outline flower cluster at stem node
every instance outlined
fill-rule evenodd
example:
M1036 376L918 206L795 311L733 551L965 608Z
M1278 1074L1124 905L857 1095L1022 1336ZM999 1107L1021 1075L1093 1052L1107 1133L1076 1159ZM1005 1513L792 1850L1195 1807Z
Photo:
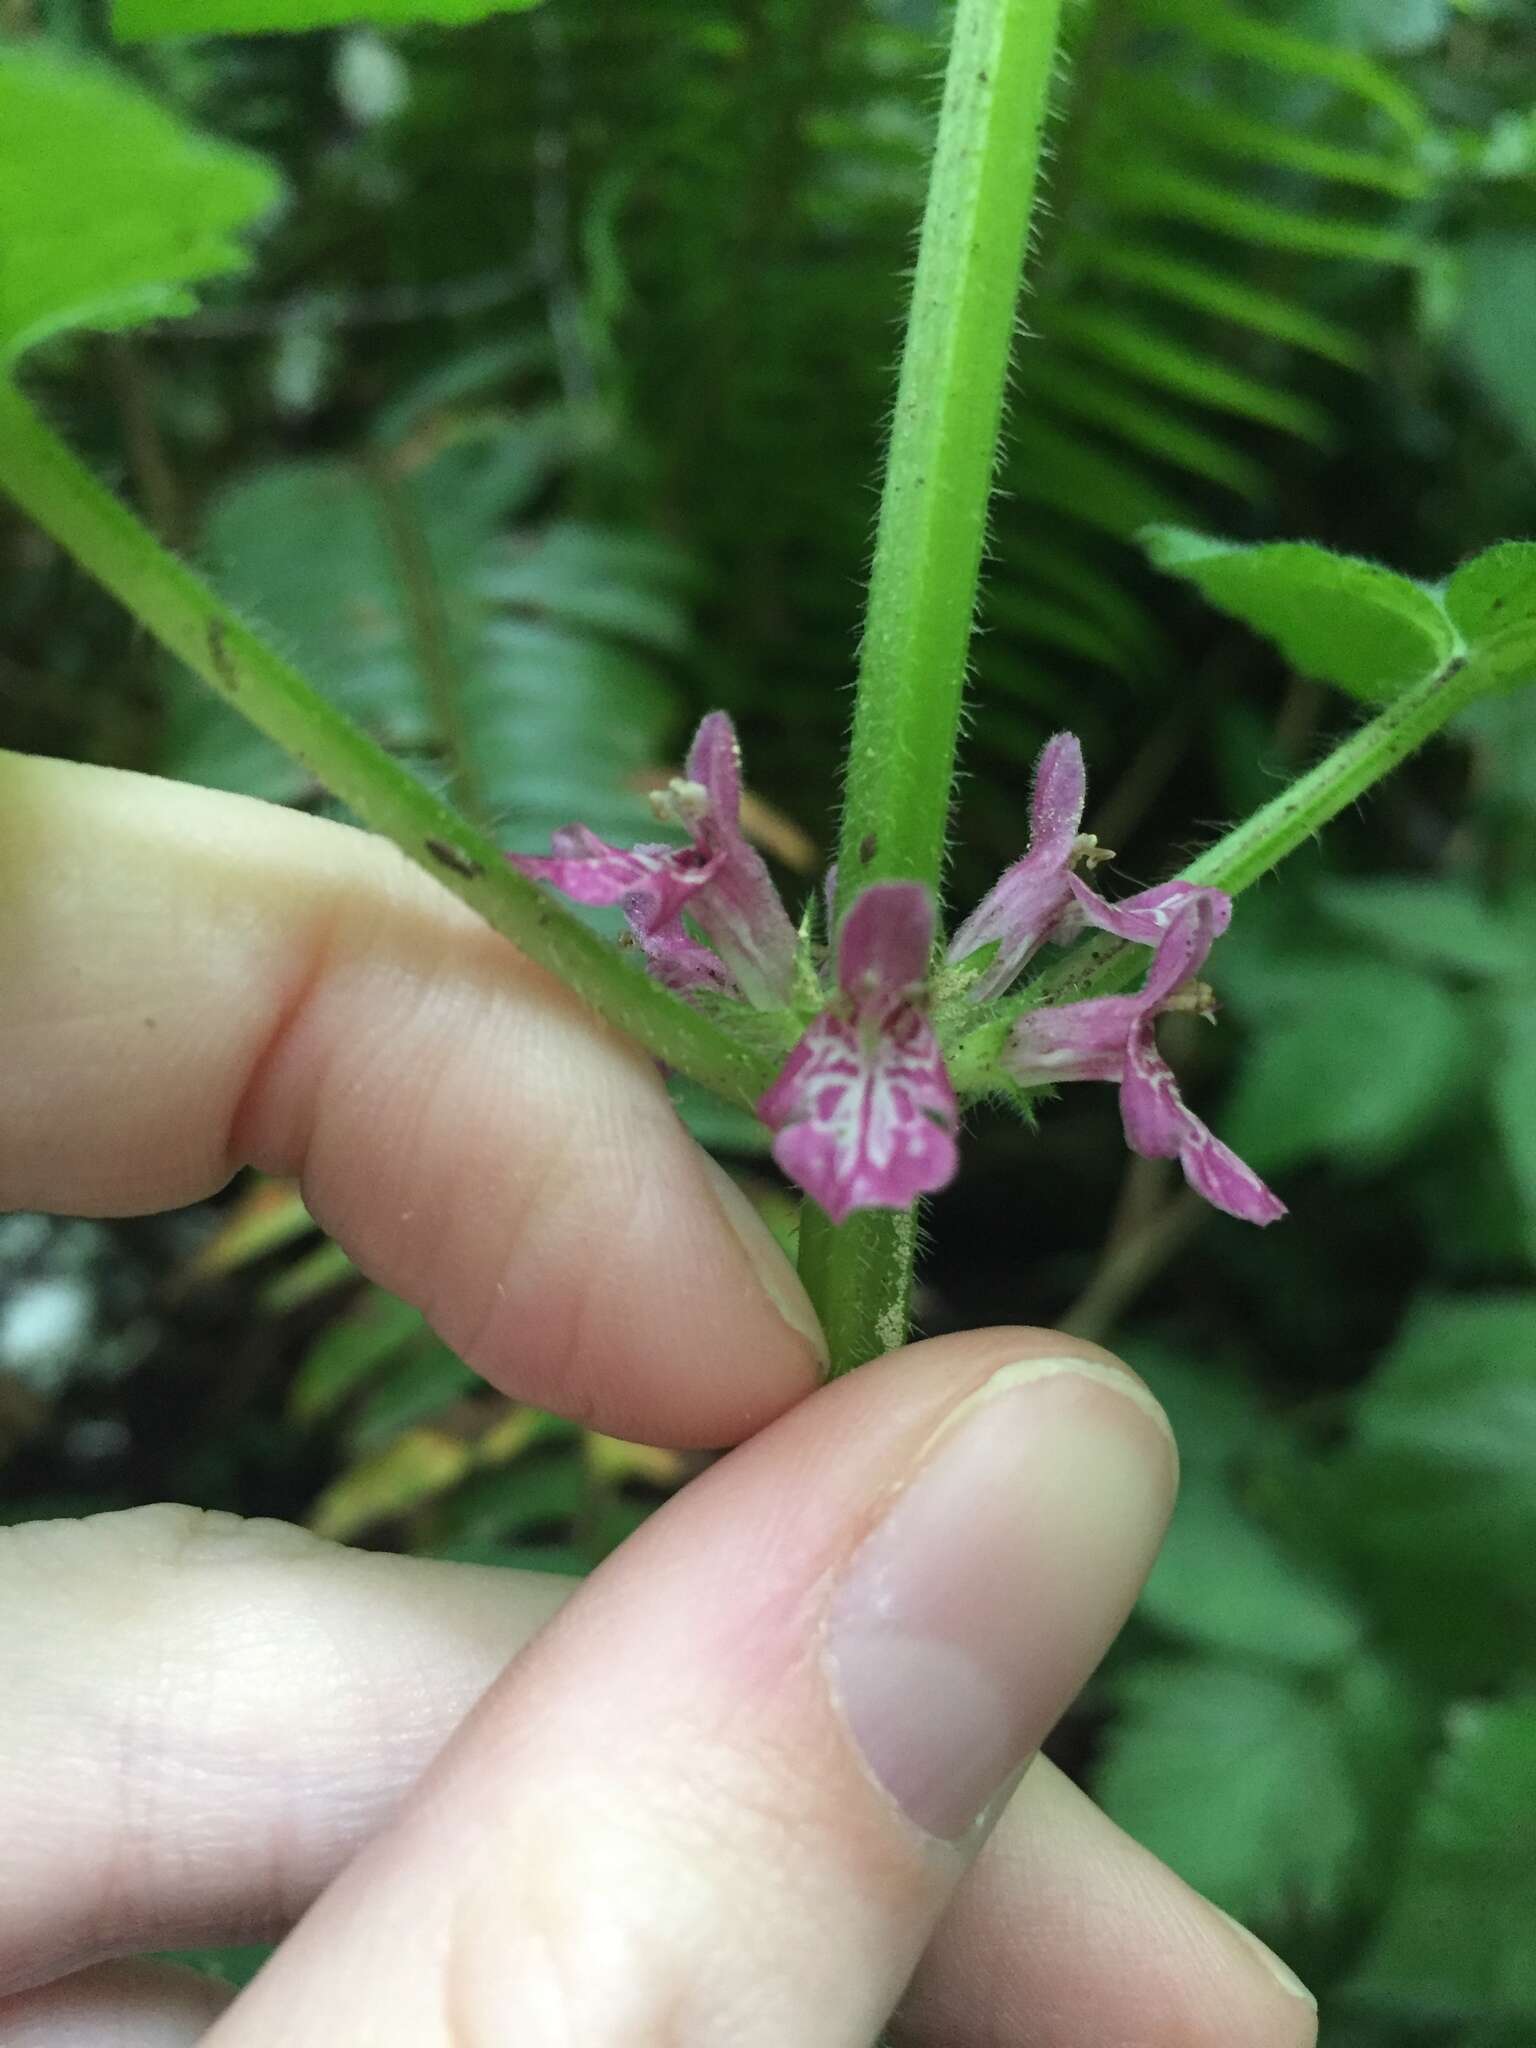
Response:
M1277 1198L1187 1107L1155 1041L1156 1019L1173 1009L1211 1014L1214 999L1197 975L1232 916L1231 898L1220 890L1174 880L1111 904L1082 874L1110 857L1081 827L1087 792L1081 747L1073 734L1060 734L1044 747L1036 767L1029 846L954 934L945 964L964 973L969 1002L990 1002L1008 991L1043 945L1066 943L1090 926L1154 951L1140 991L1029 1010L1013 1024L998 1060L1003 1075L1025 1088L1092 1079L1117 1084L1127 1144L1144 1158L1177 1158L1191 1187L1220 1210L1263 1225L1286 1213ZM888 881L863 889L844 915L820 981L822 1001L758 1109L780 1168L838 1223L860 1208L902 1209L948 1183L957 1168L958 1104L927 1001L935 931L933 896L919 883ZM659 818L686 833L686 843L612 847L578 824L556 833L549 856L508 856L521 871L586 905L620 905L649 972L672 991L728 1015L730 1003L782 1011L796 1000L798 935L760 856L742 833L740 751L728 716L706 716L690 749L685 773L653 800Z

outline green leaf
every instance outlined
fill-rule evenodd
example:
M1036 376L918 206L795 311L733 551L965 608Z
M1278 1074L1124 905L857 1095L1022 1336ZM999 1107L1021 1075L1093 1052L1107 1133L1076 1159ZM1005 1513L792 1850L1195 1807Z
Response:
M1492 1081L1492 1101L1495 1120L1523 1214L1525 1241L1532 1259L1536 1261L1536 1011L1529 989L1521 989L1500 1005L1504 1039Z
M331 1322L312 1345L299 1366L289 1390L288 1413L300 1425L312 1425L324 1420L388 1363L425 1334L426 1324L420 1312L380 1289L370 1288L357 1308Z
M1156 1662L1133 1667L1117 1684L1125 1710L1113 1729L1095 1789L1108 1814L1213 1901L1240 1918L1275 1921L1289 1914L1327 1912L1339 1902L1363 1820L1344 1718L1335 1703L1296 1679L1215 1662Z
M578 1448L519 1458L508 1467L475 1472L438 1509L434 1540L446 1544L505 1544L548 1525L568 1524L580 1516L589 1501L588 1477Z
M1277 1489L1276 1508L1353 1573L1387 1637L1407 1647L1423 1671L1451 1683L1480 1685L1495 1673L1536 1666L1536 1595L1529 1564L1536 1551L1536 1291L1429 1299L1416 1307L1359 1401L1355 1439L1322 1467L1297 1465Z
M1447 611L1470 645L1476 646L1496 636L1513 623L1536 617L1536 541L1505 541L1466 561L1449 579L1444 593Z
M1536 1293L1512 1293L1425 1301L1417 1306L1369 1383L1359 1408L1359 1441L1369 1448L1431 1456L1436 1463L1477 1478L1491 1528L1496 1519L1505 1475L1518 1474L1514 1502L1518 1526L1530 1538L1521 1547L1529 1557L1536 1550Z
M385 1364L347 1430L348 1451L355 1456L378 1451L404 1431L432 1418L484 1385L482 1380L444 1344L434 1338L411 1346L404 1354Z
M1205 1477L1225 1472L1235 1458L1255 1448L1262 1440L1267 1420L1253 1389L1244 1374L1209 1363L1192 1365L1186 1353L1160 1341L1127 1333L1119 1348L1127 1360L1149 1384L1168 1417L1177 1440L1182 1470Z
M1284 542L1243 545L1175 527L1151 527L1140 538L1155 567L1193 582L1210 602L1276 643L1291 665L1304 676L1334 685L1368 701L1382 702L1444 665L1458 650L1458 634L1437 598L1425 588L1374 563L1335 554L1309 543Z
M1528 1823L1536 1808L1536 1700L1462 1705L1451 1715L1446 1749L1438 1763L1382 1924L1352 1989L1400 2009L1458 2019L1465 2015L1536 2022L1536 1833Z
M457 25L481 20L494 13L526 11L541 0L113 0L112 29L121 41L231 33L301 32L357 22L388 26L422 23Z
M1522 1567L1536 1552L1536 1295L1510 1294L1435 1302L1419 1308L1371 1381L1359 1412L1358 1446L1370 1455L1399 1461L1417 1471L1424 1480L1422 1510L1426 1538L1437 1520L1437 1503L1448 1510L1461 1562L1485 1558L1506 1570L1528 1598Z
M1322 1668L1340 1663L1359 1642L1359 1623L1345 1600L1312 1571L1288 1556L1277 1541L1240 1507L1232 1488L1242 1466L1276 1431L1244 1375L1209 1364L1199 1367L1161 1343L1131 1338L1121 1349L1149 1384L1169 1416L1179 1447L1182 1481L1171 1525L1138 1611L1156 1626L1197 1645L1304 1668Z
M1422 1139L1475 1078L1469 1023L1461 1007L1443 987L1419 974L1384 962L1300 960L1286 972L1283 991L1264 1013L1256 1048L1245 1061L1222 1127L1227 1140L1262 1171L1276 1171L1308 1159L1330 1157L1358 1165L1382 1165Z
M1536 679L1536 541L1506 541L1465 563L1450 579L1443 594L1446 610L1467 641L1471 654L1488 673L1490 681L1514 685Z
M1462 884L1446 881L1384 877L1367 879L1330 878L1320 883L1315 892L1319 907L1332 922L1408 962L1480 978L1500 977L1536 960L1536 941L1526 942L1517 923L1506 918Z
M1223 1478L1186 1476L1165 1542L1142 1597L1139 1611L1160 1628L1191 1643L1252 1658L1303 1668L1325 1668L1342 1662L1359 1643L1360 1625L1347 1603L1307 1569L1288 1558L1277 1542L1237 1507Z
M39 40L0 55L0 367L50 337L77 328L112 330L191 311L197 302L190 285L243 267L248 258L237 237L274 204L281 189L276 175L258 156L187 128L135 87L103 66L65 59Z
M273 1952L270 1946L162 1952L157 1960L181 1965L234 1987L242 1987L251 1980Z

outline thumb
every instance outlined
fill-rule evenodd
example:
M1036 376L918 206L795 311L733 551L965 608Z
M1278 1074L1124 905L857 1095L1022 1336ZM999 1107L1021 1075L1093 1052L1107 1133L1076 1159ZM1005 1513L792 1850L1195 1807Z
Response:
M1037 1331L938 1340L824 1389L714 1468L627 1544L490 1691L392 1827L365 1850L208 2038L222 2048L282 2040L290 2048L350 2039L413 2048L731 2042L738 2048L865 2048L892 2009L1002 1795L1091 1671L1126 1615L1159 1543L1175 1485L1173 1446L1157 1405L1133 1377L1088 1348Z

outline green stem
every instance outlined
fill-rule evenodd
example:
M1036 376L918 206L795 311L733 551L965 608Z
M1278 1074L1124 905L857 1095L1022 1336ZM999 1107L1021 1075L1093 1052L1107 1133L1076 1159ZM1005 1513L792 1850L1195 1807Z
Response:
M740 1046L714 1023L644 977L618 950L508 865L493 841L430 792L314 690L298 672L259 639L187 566L167 551L82 465L14 388L0 379L0 486L234 709L299 761L371 828L388 838L537 963L557 975L607 1018L668 1064L731 1101L750 1105L773 1076L773 1051Z
M896 878L938 885L951 799L955 745L1024 250L1027 242L1060 0L959 0L919 251L873 560L840 843L839 909L868 881Z
M800 1206L799 1272L828 1336L831 1377L902 1346L908 1334L916 1232L916 1212L859 1211L840 1226L834 1226L819 1207L807 1198Z
M1490 686L1486 662L1458 657L1405 691L1304 775L1225 836L1184 870L1184 879L1238 893L1270 871L1370 789ZM1020 997L990 1007L985 1020L955 1049L951 1064L957 1086L968 1092L986 1088L984 1077L1013 1019L1036 1006L1119 992L1136 978L1146 957L1146 950L1099 934L1034 980Z
M1061 0L958 0L922 229L872 567L840 845L838 913L868 881L895 878L938 887L943 861L964 679L1023 259L1027 247ZM915 1227L911 1216L870 1211L837 1231L808 1215L803 1231L807 1275L831 1344L834 1371L845 1370L900 1341L906 1326Z
M1318 764L1194 861L1185 873L1190 881L1217 886L1235 895L1268 872L1381 780L1488 687L1482 664L1459 657L1404 691L1373 719L1353 733Z

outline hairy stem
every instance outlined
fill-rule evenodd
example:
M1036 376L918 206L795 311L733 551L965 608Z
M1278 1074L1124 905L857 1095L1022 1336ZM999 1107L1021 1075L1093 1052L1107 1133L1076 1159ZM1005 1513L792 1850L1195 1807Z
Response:
M961 701L1023 256L1028 233L1057 25L1057 0L959 0L919 252L873 559L840 846L840 909L870 880L905 879L936 885L942 865Z
M372 829L387 837L528 956L560 977L595 1008L666 1063L728 1099L750 1105L773 1076L773 1052L740 1046L713 1023L650 981L603 938L506 864L494 842L415 780L246 626L195 573L163 547L81 464L13 387L0 380L0 486L231 707L293 756Z
M958 0L922 230L879 518L862 648L840 844L838 914L867 882L882 879L916 880L936 890L942 868L964 678L1023 257L1026 250L1061 0ZM915 1225L910 1215L869 1211L835 1231L808 1207L801 1238L807 1280L826 1327L836 1373L900 1342L906 1330Z
M903 1345L909 1329L916 1230L916 1211L860 1211L836 1227L809 1198L801 1204L799 1270L827 1333L832 1377Z

